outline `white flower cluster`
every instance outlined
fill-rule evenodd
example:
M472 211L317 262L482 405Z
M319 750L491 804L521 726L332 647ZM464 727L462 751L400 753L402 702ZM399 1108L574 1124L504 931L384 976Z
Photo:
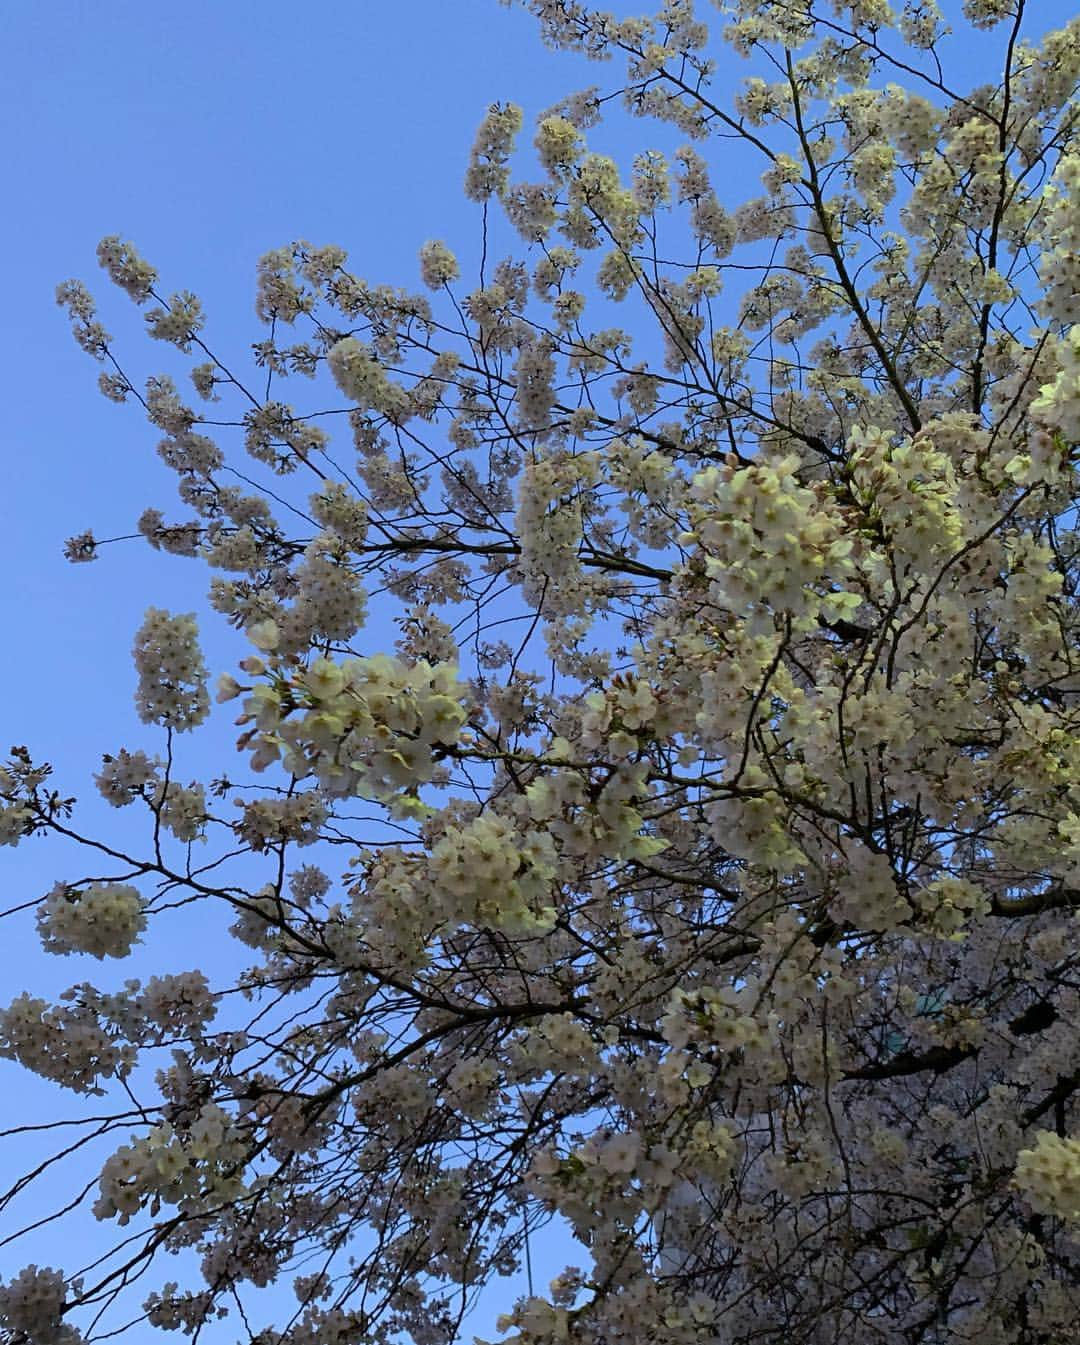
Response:
M98 246L97 255L99 263L114 283L124 290L138 303L142 303L149 297L157 276L155 269L139 255L132 244L124 241L118 236L112 235L102 239Z
M23 1345L75 1345L83 1338L76 1329L63 1323L62 1317L66 1301L65 1278L59 1270L28 1265L11 1281L0 1285L0 1324L4 1329L5 1338ZM71 1287L76 1294L81 1288L81 1281L75 1281Z
M514 374L517 409L523 427L529 430L541 430L548 426L555 397L553 382L556 370L551 341L543 336L521 342Z
M551 184L533 183L518 183L507 187L502 198L502 204L508 219L521 237L531 243L545 238L556 222L555 192Z
M288 842L301 846L313 844L319 839L321 828L328 815L326 806L315 792L309 791L292 797L274 798L262 798L242 803L243 817L235 826L236 834L257 853Z
M568 1013L548 1015L523 1029L516 1040L512 1059L515 1070L525 1076L539 1077L549 1073L568 1073L581 1078L589 1077L600 1064L599 1050L591 1032Z
M159 784L154 795L154 805L158 808L161 824L179 840L186 842L194 841L202 834L207 815L204 787L196 781L185 787L171 780L167 785Z
M534 142L541 164L547 172L557 177L569 172L583 151L584 140L577 126L567 119L557 115L550 115L539 119Z
M0 1056L17 1061L33 1073L78 1093L99 1093L98 1080L125 1076L135 1064L135 1047L124 1043L104 1026L96 1013L83 1006L50 1006L46 1001L23 993L0 1013Z
M79 892L59 882L38 909L37 923L44 950L57 954L80 952L88 953L99 959L127 956L147 925L143 899L135 888L127 884L93 883Z
M433 290L438 290L456 280L460 274L460 268L452 251L442 241L431 241L423 245L420 252L421 274L424 285Z
M140 516L137 522L138 529L154 549L177 555L192 557L197 556L202 530L197 520L186 524L166 524L163 514L157 509L147 508Z
M951 877L938 878L912 894L912 899L922 915L926 927L937 936L956 942L963 939L972 921L990 913L991 903L985 892L969 880Z
M174 344L183 352L190 351L192 341L205 322L201 303L195 294L187 290L170 296L168 303L150 310L145 317L149 336Z
M214 1296L210 1290L180 1293L177 1282L167 1282L160 1293L152 1292L143 1304L150 1325L165 1330L182 1330L190 1336L215 1317L219 1319L227 1315L227 1309L215 1306Z
M92 296L84 284L76 280L69 280L58 285L55 294L57 305L63 307L70 317L75 338L81 348L96 359L104 359L110 336L102 324L96 320L96 310Z
M751 764L742 772L741 783L744 788L761 792L716 798L706 806L705 815L715 835L722 838L725 849L731 854L779 873L793 872L806 862L806 857L789 830L787 809L780 794L770 786L771 782L762 767ZM714 706L701 719L705 724L715 718Z
M1080 324L1072 327L1059 345L1058 352L1059 373L1052 382L1041 387L1038 396L1031 404L1031 415L1049 429L1059 431L1069 445L1080 445Z
M328 439L327 432L310 421L295 415L290 405L277 401L266 401L247 411L244 416L245 435L244 444L246 451L254 458L269 465L279 474L287 474L296 468L297 459L307 463L312 453L324 449Z
M237 918L229 928L229 932L242 943L254 949L268 951L274 947L282 928L284 919L284 907L273 884L268 883L244 900L240 906Z
M162 440L157 451L166 465L186 479L193 477L205 477L221 467L224 461L222 452L210 437L185 430L179 430L174 437Z
M801 1134L793 1152L775 1152L765 1155L765 1165L770 1185L790 1198L798 1199L812 1192L826 1189L840 1176L841 1166L825 1136L814 1133Z
M470 292L464 299L463 308L469 319L476 325L479 337L493 349L509 351L513 349L520 332L513 319L513 313L523 305L523 288L515 285L512 276L505 275L487 286Z
M912 908L898 888L896 875L888 856L852 840L843 846L843 860L836 873L833 896L829 906L829 914L840 923L848 923L858 929L881 931L893 929L911 918Z
M92 531L88 529L83 532L67 538L64 545L64 557L70 562L75 564L88 563L92 562L98 558L98 543Z
M118 374L111 374L103 371L98 377L98 388L108 400L121 404L125 402L132 388L125 376Z
M575 206L583 216L588 236L594 231L592 221L602 222L603 233L615 243L614 255L627 256L632 248L642 240L643 233L640 223L640 206L632 190L622 184L617 163L611 157L590 152L581 159L569 181L567 192L570 208L563 228L579 246L587 245L585 232L577 238L571 222Z
M518 1301L511 1312L500 1315L496 1320L496 1328L501 1334L518 1327L517 1335L504 1336L502 1345L538 1345L542 1342L561 1342L570 1340L570 1314L567 1306L533 1295ZM478 1339L478 1345L489 1345Z
M951 458L935 447L931 430L895 445L891 434L876 426L854 429L847 442L854 492L872 523L882 526L895 550L918 570L930 568L939 558L947 557L966 540L967 520L958 506L959 487Z
M138 999L138 1007L148 1020L163 1029L176 1033L191 1033L199 1031L216 1016L216 1004L205 975L200 970L161 976L151 976Z
M347 926L355 931L370 954L400 970L413 969L429 961L429 944L433 929L443 920L441 899L424 881L424 865L421 857L396 846L388 846L355 862L362 865L363 878L350 886L351 910Z
M735 243L736 229L735 221L720 203L712 187L706 163L691 147L682 147L674 156L681 173L678 183L677 194L680 202L691 204L690 222L699 241L721 259L729 255Z
M815 591L827 574L837 581L849 573L852 542L813 491L799 484L795 475L801 460L791 456L742 468L709 468L695 476L691 491L692 538L703 547L713 600L731 612L752 615L759 604L766 603L775 611L790 612L801 627L814 627L824 598Z
M912 689L910 674L901 674L894 678L891 688L881 673L876 673L868 679L861 692L847 696L843 707L845 744L863 752L874 751L880 747L890 751L897 744L907 741L914 729L910 708Z
M270 323L276 320L292 324L300 314L310 311L314 303L315 296L301 285L296 278L294 248L278 248L265 253L257 263L256 315L264 322Z
M266 565L266 556L253 529L247 525L230 530L224 523L213 523L207 530L205 555L210 565L218 569L255 575Z
M368 529L368 512L365 502L341 482L327 481L320 491L309 498L309 507L313 516L321 527L335 534L351 550L356 550L362 546L366 538Z
M975 27L988 29L1014 15L1012 0L963 0L963 14Z
M492 104L478 130L465 180L465 194L472 200L482 202L492 195L500 193L505 189L509 177L508 160L513 148L514 138L521 129L523 122L522 109L514 103L500 104Z
M373 411L384 416L394 424L403 425L412 414L409 395L405 388L389 379L382 365L372 350L353 337L345 337L331 348L327 357L327 364L340 390L363 411Z
M698 990L690 991L677 988L672 993L660 1025L665 1041L679 1052L691 1042L729 1052L748 1046L760 1046L765 1040L763 1025L750 1014L742 1011L739 992L722 987L705 986Z
M195 412L181 401L174 382L167 374L149 377L146 381L144 398L149 422L171 435L182 436L190 431L196 419Z
M193 614L171 616L167 611L150 607L136 636L133 653L139 677L136 704L140 718L147 723L160 723L178 731L189 730L204 721L209 712L209 700L206 684L206 670L198 643L198 627Z
M785 82L769 83L760 77L754 76L744 80L744 91L735 97L735 105L743 116L754 126L765 126L769 121L785 114L791 103L790 86Z
M486 813L465 826L448 828L432 849L429 862L430 879L449 920L519 933L553 928L556 914L552 901L552 880L556 871L557 859L551 835L540 831L522 835L512 818Z
M102 769L94 778L101 796L112 806L118 808L131 804L135 798L143 796L144 786L157 779L160 762L147 756L143 751L129 752L125 749L120 749L115 756L107 754L103 756Z
M497 1066L491 1060L470 1056L459 1060L454 1064L446 1078L446 1086L454 1107L464 1115L477 1118L483 1116L498 1076Z
M314 641L347 641L360 629L366 619L367 601L366 591L350 567L347 556L348 547L335 531L317 534L305 549L303 559L294 571L295 597L290 606L279 610L277 617L281 650L292 653L305 652Z
M399 619L403 634L397 645L399 651L409 663L425 659L432 664L457 664L459 657L459 647L451 625L440 617L426 604L417 604L408 610L404 617Z
M422 660L411 667L398 659L378 654L372 658L348 659L339 664L328 658L316 659L289 684L280 679L254 687L244 701L241 722L255 724L241 741L244 746L254 742L253 768L261 769L281 756L287 769L299 779L314 771L322 788L332 795L363 795L387 801L399 792L433 780L437 774L436 748L456 744L467 715L464 689L451 665L433 666ZM274 622L248 630L266 648L276 648L280 635ZM219 700L242 694L240 684L227 675L220 680ZM244 666L256 674L267 671L261 660L248 659ZM290 719L293 710L302 712Z
M1074 1222L1080 1222L1080 1138L1060 1138L1055 1132L1040 1131L1033 1148L1019 1151L1013 1183L1039 1212Z
M126 1225L148 1196L155 1196L166 1203L183 1205L193 1211L202 1204L212 1206L242 1195L245 1189L236 1169L248 1155L244 1136L227 1113L215 1104L207 1103L182 1133L166 1122L153 1128L145 1135L118 1149L103 1165L99 1181L100 1194L92 1209L97 1219L117 1217L120 1225Z
M308 864L301 867L292 873L289 880L290 890L295 901L306 908L330 891L331 881L325 872L316 866Z
M560 455L530 463L522 476L515 527L522 546L518 566L525 598L556 616L581 612L594 582L585 574L578 555L583 534L582 503L599 479L599 463L597 454L590 452L574 455Z
M1071 325L1080 323L1080 154L1072 153L1063 156L1045 193L1049 206L1043 226L1045 236L1049 244L1040 255L1039 276L1045 291L1040 308L1053 321Z
M671 462L665 453L651 450L648 444L636 435L626 440L615 440L609 446L605 457L609 481L625 496L620 501L620 508L626 515L631 532L648 546L660 549L674 541L676 511L685 497L685 482L671 471Z
M598 791L590 791L588 777L577 770L558 770L539 775L525 789L524 798L517 801L514 808L525 826L537 823L541 831L551 833L564 853L580 857L605 855L646 860L666 849L667 841L643 833L643 815L632 805L647 793L644 766L620 760ZM611 722L613 703L601 693L591 693L581 719L585 731L602 737ZM568 751L567 740L556 738L550 750L554 757ZM631 737L622 730L616 730L610 737Z
M223 376L219 377L218 367L211 361L194 366L190 371L191 380L196 392L205 401L219 401L220 397L214 390L219 381L224 381Z
M29 807L20 802L0 803L0 844L14 846L31 830L33 815Z
M608 1174L627 1177L634 1173L644 1155L641 1137L637 1132L618 1132L611 1134L600 1130L574 1153L587 1165L596 1164Z

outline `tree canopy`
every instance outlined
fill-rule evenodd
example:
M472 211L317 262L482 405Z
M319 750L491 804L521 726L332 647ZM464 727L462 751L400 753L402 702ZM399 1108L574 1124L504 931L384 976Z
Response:
M464 176L481 243L468 267L443 240L423 246L415 292L359 277L341 247L298 241L259 260L252 356L218 350L194 292L168 293L131 242L105 238L97 259L190 376L140 377L78 280L57 291L108 398L141 407L178 482L181 517L148 507L137 526L149 546L210 565L206 611L148 610L133 647L143 741L106 754L94 783L107 803L141 816L141 849L82 827L73 786L20 746L0 772L0 842L33 845L52 834L85 848L86 865L32 904L46 952L121 959L180 902L225 915L246 964L234 984L214 984L198 968L103 990L84 980L54 1004L25 992L0 1011L0 1054L101 1105L57 1136L57 1157L111 1136L111 1152L71 1207L92 1204L106 1252L90 1267L30 1265L0 1283L0 1339L8 1345L91 1342L124 1322L210 1336L216 1319L251 1345L450 1345L481 1288L519 1269L544 1228L564 1230L566 1271L505 1306L502 1338L525 1345L863 1345L1060 1345L1080 1320L1080 554L1076 510L1080 479L1080 18L1047 35L1026 1L726 0L707 9L672 0L650 18L615 17L573 0L524 0L548 45L594 56L607 83L569 95L538 117L530 149L514 102L487 110ZM241 733L216 776L189 781L185 738L211 717L211 674ZM250 651L235 668L206 668L198 627L216 619L243 633ZM624 164L589 147L616 117L640 118L641 152ZM267 1328L244 1308L274 1281L293 1285L296 1309ZM90 530L66 543L72 561L91 562L105 549ZM984 82L965 81L964 44L975 45ZM0 1196L10 1209L46 1164ZM732 50L746 76L727 89ZM369 633L397 629L381 653Z

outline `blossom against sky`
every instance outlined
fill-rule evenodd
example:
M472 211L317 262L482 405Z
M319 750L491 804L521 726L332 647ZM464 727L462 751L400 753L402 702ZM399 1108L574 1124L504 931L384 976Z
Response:
M188 7L183 14L113 6L107 23L83 6L10 7L2 20L11 81L4 95L13 183L14 319L6 325L6 361L15 410L8 426L7 541L12 582L4 593L6 628L18 633L17 654L4 665L4 725L11 742L27 738L81 787L105 750L146 739L137 728L129 647L148 605L184 611L201 605L203 576L198 569L152 553L140 542L108 549L95 566L70 569L60 557L61 540L92 524L101 536L128 532L145 506L169 498L172 486L140 418L103 404L51 301L54 284L68 275L93 275L92 246L107 232L134 238L172 287L195 287L207 305L215 347L242 357L256 332L250 300L254 258L295 237L346 244L361 275L412 284L420 245L439 235L465 251L476 238L477 212L460 191L467 149L482 111L495 99L513 97L532 112L602 73L543 53L529 19L485 0L452 4L408 0L391 8L327 6L306 9L302 29L286 6ZM11 902L37 897L54 882L50 853L29 846L7 864ZM12 987L71 975L67 968L44 965L33 939L9 943ZM1068 5L1039 6L1046 27L1068 15ZM214 957L192 935L191 957Z

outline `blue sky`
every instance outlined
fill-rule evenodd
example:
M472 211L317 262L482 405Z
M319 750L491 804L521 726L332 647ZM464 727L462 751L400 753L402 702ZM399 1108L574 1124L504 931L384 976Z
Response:
M58 280L79 275L103 296L104 316L143 377L167 365L166 352L143 339L125 298L109 288L93 260L96 241L109 232L131 238L159 270L165 289L193 288L205 302L213 347L241 358L261 333L252 311L255 258L299 237L348 247L355 271L370 279L417 287L416 252L432 236L468 252L477 238L478 214L459 189L475 127L490 101L512 98L531 116L569 91L615 76L616 70L543 50L530 17L487 0L397 0L389 4L308 2L302 8L276 0L174 4L7 1L0 9L5 69L0 95L9 201L3 227L9 240L8 317L0 326L0 352L9 406L3 429L2 543L7 581L0 589L0 615L9 653L0 663L0 750L21 742L58 766L63 791L87 797L89 814L120 825L95 799L89 776L105 750L156 745L133 711L130 642L148 604L184 611L202 607L207 573L199 565L156 555L140 542L108 549L95 565L71 567L61 557L63 539L91 525L100 536L127 533L148 503L176 514L174 479L153 454L155 434L134 409L111 406L95 391L97 368L72 342L52 294ZM5 1003L25 985L47 995L85 976L115 983L132 973L45 958L27 921L4 926ZM0 852L1 907L39 895L67 872L60 848L34 844ZM50 1115L54 1094L0 1061L10 1116ZM169 951L177 969L208 956L194 922L172 926ZM1047 28L1072 16L1074 0L1038 0L1038 25ZM618 116L624 149L643 149L651 136ZM23 1253L0 1247L0 1279L23 1265ZM979 68L977 42L967 53L971 83L993 76ZM214 650L233 647L207 629Z

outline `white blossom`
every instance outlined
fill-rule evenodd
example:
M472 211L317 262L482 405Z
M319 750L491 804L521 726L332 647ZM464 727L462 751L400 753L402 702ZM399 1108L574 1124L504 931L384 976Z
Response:
M60 954L75 951L89 953L98 958L126 956L147 926L143 900L136 888L128 884L93 884L81 890L74 890L59 882L38 909L38 928L46 951Z

